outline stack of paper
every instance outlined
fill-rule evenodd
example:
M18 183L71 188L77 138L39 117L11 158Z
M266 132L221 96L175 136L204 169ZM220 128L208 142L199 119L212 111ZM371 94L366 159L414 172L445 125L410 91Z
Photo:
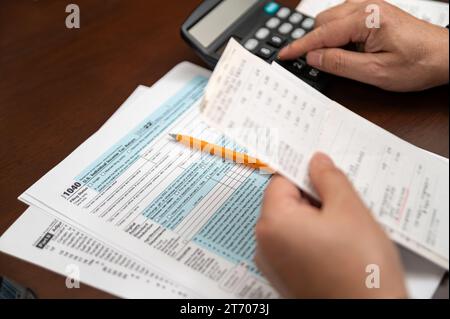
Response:
M68 157L22 195L20 199L53 216L41 225L34 222L37 210L29 211L1 238L1 250L40 264L67 255L73 257L69 263L79 265L81 280L122 297L168 297L145 284L163 285L172 296L266 298L279 296L258 272L253 262L254 247L253 228L258 215L261 196L269 177L260 175L248 168L224 162L214 157L205 157L174 142L168 136L169 132L187 133L213 141L219 140L220 136L200 121L197 107L210 74L208 71L184 62L170 72L153 87L132 100L95 134ZM62 265L69 262L65 259L61 264L48 262L46 266L63 274ZM18 236L30 236L26 242L28 249L18 250ZM116 281L108 283L107 273L115 273ZM103 281L96 273L104 269ZM142 285L136 284L135 290L129 289L138 281L143 281ZM27 226L34 231L23 231Z
M124 298L275 298L280 297L254 265L253 258L255 247L254 230L264 189L270 177L245 167L187 149L168 138L170 132L184 133L225 145L233 144L220 133L208 127L200 118L199 107L210 72L188 63L181 63L150 89L139 87L132 96L102 128L23 194L19 198L31 206L0 239L0 250L65 275L74 275L74 270L82 282ZM402 255L407 271L407 283L412 297L429 299L435 290L444 272L442 268L402 248ZM289 81L289 75L273 65L273 72ZM309 93L319 101L328 99L308 87Z

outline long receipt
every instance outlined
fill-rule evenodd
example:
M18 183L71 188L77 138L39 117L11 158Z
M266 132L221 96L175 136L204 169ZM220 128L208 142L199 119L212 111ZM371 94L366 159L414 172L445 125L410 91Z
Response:
M449 7L448 3L430 0L386 0L390 3L398 7L416 17L434 24L445 27L449 24ZM296 10L309 16L316 17L321 12L332 7L340 4L344 2L344 0L302 0L297 7Z
M321 151L330 155L351 180L366 204L395 241L429 259L448 270L449 240L449 168L448 163L404 141L352 112L335 102L311 93L311 89L300 80L294 83L276 71L274 67L248 52L232 39L226 49L209 82L201 107L201 112L206 122L231 139L313 196L318 198L308 176L309 160L315 152Z

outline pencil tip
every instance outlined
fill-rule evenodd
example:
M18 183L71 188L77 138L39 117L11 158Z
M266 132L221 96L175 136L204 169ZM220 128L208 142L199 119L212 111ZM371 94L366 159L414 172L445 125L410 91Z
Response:
M174 134L171 133L168 135L174 139L177 139L177 134Z

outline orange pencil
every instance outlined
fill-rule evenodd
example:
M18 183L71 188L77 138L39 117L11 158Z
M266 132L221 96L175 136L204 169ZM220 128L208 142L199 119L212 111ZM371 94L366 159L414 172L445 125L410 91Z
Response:
M237 152L218 145L209 143L205 141L197 139L193 137L179 134L168 134L173 138L180 143L192 149L199 150L208 154L220 157L225 160L229 160L239 164L245 165L254 169L262 169L269 170L268 165L255 158L243 153Z

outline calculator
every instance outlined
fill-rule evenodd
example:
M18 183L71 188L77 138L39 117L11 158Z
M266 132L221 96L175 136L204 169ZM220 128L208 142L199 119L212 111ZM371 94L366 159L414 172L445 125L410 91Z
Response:
M290 8L273 1L245 0L206 0L201 3L187 19L181 28L182 37L191 46L210 68L214 68L225 48L230 38L234 38L248 50L270 63L277 58L279 50L291 42L302 37L313 29L315 22L313 18L300 13ZM306 64L305 56L292 61L276 61L283 67L301 79L315 88L322 91L325 87L329 79L329 75Z

